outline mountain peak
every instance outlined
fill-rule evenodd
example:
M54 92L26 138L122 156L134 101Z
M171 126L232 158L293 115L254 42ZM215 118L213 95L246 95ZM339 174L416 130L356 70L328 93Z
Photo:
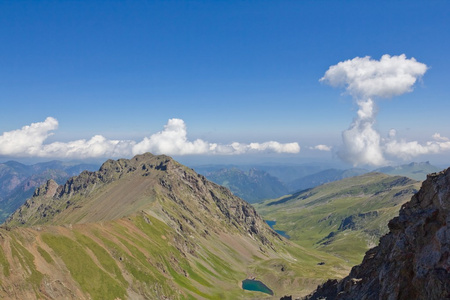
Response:
M108 219L126 216L122 212L136 212L151 201L139 201L135 198L143 198L147 194L146 190L157 189L158 183L163 182L162 177L166 176L175 166L184 167L165 154L156 156L150 153L146 153L129 159L108 160L102 164L97 172L83 171L78 176L70 177L64 185L58 185L55 181L51 180L37 188L32 198L28 199L25 204L9 217L6 223L10 225L28 225L50 223L62 223L78 221L102 221L102 215ZM86 218L80 217L81 211L92 217ZM110 216L106 217L104 211L109 211ZM113 184L118 181L122 183ZM86 211L90 209L94 211ZM96 219L93 215L97 215Z
M188 227L179 222L179 217L185 219L195 229L198 222L203 227L207 224L214 228L219 228L225 224L234 230L248 233L264 243L268 243L267 235L275 236L256 212L253 207L241 199L235 196L227 189L209 181L203 176L196 173L191 169L180 164L168 156L147 153L128 159L108 160L95 172L84 171L79 175L71 178L63 185L58 185L53 181L49 181L36 190L35 195L26 201L5 223L8 227L40 225L50 224L54 225L90 223L114 220L130 216L143 211L151 211L182 231L187 231ZM199 216L198 211L202 211L209 216ZM211 216L214 220L212 225Z

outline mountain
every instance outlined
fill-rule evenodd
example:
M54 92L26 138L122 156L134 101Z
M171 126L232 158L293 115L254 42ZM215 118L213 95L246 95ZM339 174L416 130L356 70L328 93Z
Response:
M99 166L90 164L74 164L57 161L48 162L31 165L26 165L13 161L10 161L0 164L0 223L4 222L8 216L24 203L26 199L32 196L35 189L50 179L52 179L59 183L63 183L70 177L78 174L84 170L95 170Z
M305 299L450 299L450 168L442 172L429 175L418 193L412 197L410 201L403 206L398 216L389 222L389 233L380 239L379 245L366 253L362 264L355 266L347 277L340 281L332 280L326 282Z
M432 165L428 162L424 162L418 163L412 162L412 163L404 165L395 166L391 166L380 168L374 171L384 173L390 175L396 175L405 176L417 180L422 181L426 179L428 174L438 172L442 169Z
M266 172L275 177L279 178L280 181L287 185L294 180L325 170L330 168L330 165L325 163L306 163L308 164L292 165L279 165L281 164L263 165L256 166L254 167Z
M308 188L312 188L326 183L340 180L346 178L361 175L369 172L364 169L351 168L353 169L340 170L342 169L328 169L315 173L299 178L288 183L287 185L290 191L298 191L303 190Z
M244 172L248 172L250 169L254 169L265 172L274 177L278 178L282 183L286 185L292 181L330 168L331 166L330 164L320 163L312 163L295 165L291 164L271 163L273 164L253 164L245 165L247 164L235 165L226 165L222 164L214 165L215 164L193 166L194 169L199 173L206 176L210 173L213 173L221 170L222 169L234 169L236 168Z
M276 165L269 166L265 165L251 166L237 166L211 165L198 167L194 168L212 181L228 188L236 195L250 203L256 203L263 200L276 198L289 193L313 187L329 182L340 180L349 177L360 175L369 172L364 169L355 169L357 168L343 170L339 169L322 169L322 165L312 165L292 166Z
M157 156L147 153L130 159L108 160L95 172L84 171L61 185L52 180L41 186L0 228L0 281L2 285L0 298L17 299L43 298L52 299L264 299L267 294L242 290L240 283L247 278L256 278L268 286L276 297L293 290L304 296L327 277L340 278L349 271L341 259L301 247L281 237L272 230L248 203L235 196L227 189L209 181L189 168L164 155ZM328 265L318 270L317 263L325 259Z
M255 168L251 168L246 172L236 167L225 168L211 172L208 172L204 175L210 180L228 188L237 196L245 200L250 203L254 203L266 199L275 198L288 193L288 190L284 184L277 178L264 171Z
M315 249L345 259L350 266L361 262L364 254L369 248L375 246L379 238L388 231L387 225L389 220L397 215L402 204L409 200L414 193L419 189L419 182L405 177L387 175L379 173L369 173L329 183L310 189L305 190L273 200L264 201L255 205L256 210L267 220L276 221L275 229L281 230L291 237L291 241L309 249Z

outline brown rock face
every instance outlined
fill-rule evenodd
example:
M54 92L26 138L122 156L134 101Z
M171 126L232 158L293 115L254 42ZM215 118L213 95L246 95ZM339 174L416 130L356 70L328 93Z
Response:
M58 184L52 179L50 179L45 184L40 187L38 187L35 191L33 195L35 197L40 196L44 196L48 198L49 198L53 197L56 193L58 188Z
M389 226L390 232L380 239L380 245L367 252L362 264L353 268L348 276L341 280L329 280L304 299L450 299L450 172L450 168L442 172L429 175L419 191L411 200L402 207L399 216L390 221Z

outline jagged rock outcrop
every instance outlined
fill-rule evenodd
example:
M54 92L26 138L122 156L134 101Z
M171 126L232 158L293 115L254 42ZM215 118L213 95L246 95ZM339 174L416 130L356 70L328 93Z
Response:
M35 189L46 183L47 180L52 179L56 182L60 183L64 182L70 177L78 174L83 170L93 170L98 169L98 165L84 164L77 164L65 163L58 161L53 161L28 165L23 164L13 161L9 161L4 163L0 163L0 223L2 223L18 208L29 198L33 196Z
M418 193L412 197L411 201L403 205L399 216L390 221L389 226L390 232L380 239L380 245L367 252L362 263L352 269L349 275L340 281L329 280L304 299L450 299L450 168L441 172L429 175Z
M342 220L340 225L339 226L338 230L340 231L347 230L347 229L354 230L358 227L357 225L358 221L366 219L374 218L378 216L378 212L376 211L370 211L370 212L351 215Z
M33 195L33 197L43 196L49 198L53 197L56 193L59 185L52 179L50 179L44 184L36 189Z

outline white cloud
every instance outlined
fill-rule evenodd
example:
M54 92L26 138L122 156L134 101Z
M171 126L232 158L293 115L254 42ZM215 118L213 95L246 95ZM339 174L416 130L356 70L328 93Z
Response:
M385 54L378 60L372 59L368 56L362 58L358 57L330 66L320 81L335 87L343 87L355 100L359 108L355 119L347 130L342 133L343 147L338 154L342 159L355 165L372 165L379 166L387 163L383 152L403 158L424 153L430 153L424 151L436 147L436 143L420 147L418 142L398 142L394 139L396 132L393 128L389 133L389 143L383 145L379 134L374 128L377 112L374 97L387 98L411 92L414 84L424 75L427 69L426 65L417 61L413 58L407 59L405 55L393 56Z
M447 137L443 137L438 133L433 134L434 141L428 141L422 145L417 141L412 141L408 142L404 140L399 141L395 139L395 132L392 136L390 133L390 139L385 143L384 147L387 154L404 159L409 159L412 157L425 154L439 153L450 150L450 141Z
M109 140L100 135L96 135L88 140L83 139L72 141L66 143L56 142L46 145L42 145L37 156L42 157L53 157L76 158L108 157L118 157L129 156L131 148L135 145L135 141L119 140Z
M8 132L4 132L0 138L0 155L30 157L55 157L74 158L97 157L115 157L129 155L131 146L136 143L133 141L108 140L101 135L97 135L88 140L77 140L65 143L61 142L55 142L48 144L44 144L45 140L54 133L51 132L58 128L58 122L55 118L49 117L43 122L32 123L30 126L25 126L20 129Z
M441 133L435 133L432 137L434 138L432 139L443 141L449 141L450 139L446 137L443 137L439 134Z
M314 150L325 151L331 151L331 147L326 145L320 144L313 147L309 147Z
M24 126L20 129L15 130L3 133L0 137L0 154L7 155L14 155L18 153L28 156L33 156L38 154L44 141L53 134L50 132L58 128L58 121L52 117L48 117L44 122L33 123L30 125Z
M182 119L170 119L163 130L143 139L139 142L128 140L109 140L101 135L96 135L88 140L84 139L67 142L56 142L45 144L45 140L58 128L58 121L50 116L44 122L34 123L17 130L3 133L0 137L0 155L22 157L81 158L106 157L128 157L139 153L150 152L157 154L177 155L198 154L239 154L263 152L282 153L298 153L300 149L299 143L281 143L273 141L262 143L251 143L247 144L234 142L228 145L207 142L200 139L188 141L186 126Z
M274 141L268 141L270 142L258 143L252 143L247 146L246 145L247 152L258 152L262 151L266 152L283 153L296 153L300 152L300 146L296 143L284 143L284 144Z
M278 142L272 141L261 143L255 143L245 144L236 142L226 145L222 145L215 143L211 143L198 139L192 142L187 139L187 133L186 126L183 120L179 119L170 119L163 131L154 134L148 138L144 138L144 140L133 147L133 154L144 153L142 152L163 153L173 155L200 154L240 154L260 152L285 153L296 153L300 152L300 146L296 143L287 143L283 144Z
M178 155L193 154L203 154L209 152L211 144L199 139L195 140L194 142L188 141L186 127L184 121L180 119L170 119L164 127L163 131L153 134L149 138L145 137L142 141L134 146L132 150L134 154L145 153L143 152L162 153L170 155L176 154Z
M391 56L386 54L382 56L380 60L374 60L367 56L363 58L359 57L339 63L330 67L320 81L325 82L334 87L344 87L354 97L358 99L363 98L381 97L386 98L400 95L412 91L412 87L416 82L420 78L425 74L427 67L425 64L418 62L413 58L407 59L404 54L397 56Z
M357 117L347 130L343 131L342 136L344 148L337 153L344 160L351 163L355 166L360 165L373 165L378 166L386 164L380 144L380 134L373 128L375 121L375 112L374 103L370 98L366 101L358 101L359 109L357 113Z

